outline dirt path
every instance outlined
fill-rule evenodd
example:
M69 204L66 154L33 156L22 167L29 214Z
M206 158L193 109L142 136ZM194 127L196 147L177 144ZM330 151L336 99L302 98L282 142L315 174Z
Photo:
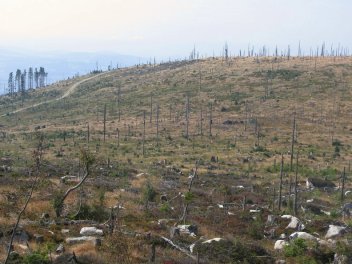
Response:
M103 75L108 74L106 73L100 73L100 74L89 77L78 82L69 87L65 93L60 97L42 102L34 104L33 105L24 107L8 113L1 115L1 117L5 116L9 114L14 114L32 108L45 104L61 100L69 96L82 84L93 79L98 78Z

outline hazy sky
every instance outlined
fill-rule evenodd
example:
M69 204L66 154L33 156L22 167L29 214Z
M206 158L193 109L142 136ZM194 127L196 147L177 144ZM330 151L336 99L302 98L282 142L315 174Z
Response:
M330 48L331 43L336 46L340 43L347 47L352 47L352 0L347 0L0 0L0 46L18 49L77 51L106 51L148 57L152 56L163 57L188 56L194 44L202 54L212 55L213 51L218 55L227 40L231 52L238 52L239 48L246 49L249 43L258 47L264 45L274 48L276 44L283 49L290 43L292 50L296 50L299 40L308 53L310 46L315 47L325 41Z

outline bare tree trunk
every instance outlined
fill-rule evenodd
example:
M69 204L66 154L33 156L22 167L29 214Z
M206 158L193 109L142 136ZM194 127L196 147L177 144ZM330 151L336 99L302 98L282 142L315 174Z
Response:
M186 104L185 109L186 107L185 111L186 109L185 113L186 111L186 137L188 141L189 137L189 96L187 96L186 100Z
M87 143L91 142L90 141L90 127L88 122L87 129Z
M150 123L152 123L152 118L153 104L153 96L151 93L150 98Z
M290 170L292 173L293 169L293 155L295 139L295 135L296 121L296 116L295 116L296 114L294 113L293 125L292 130L292 136L291 149L290 166Z
M157 105L156 120L157 135L157 146L159 146L159 112L160 108L159 110L159 105Z
M279 199L278 210L281 211L281 206L282 194L282 190L283 174L283 167L284 163L283 158L283 154L281 160L280 174L280 178L279 193Z
M146 119L146 112L144 109L143 114L143 140L142 151L144 157L145 155L145 135Z
M298 196L297 198L298 192L297 193L298 183L298 160L299 154L297 151L296 158L296 165L295 178L294 195L294 216L297 216L297 212L298 206L297 207Z
M103 122L104 128L102 129L104 129L103 133L104 139L104 143L106 140L106 103L104 106L104 117Z
M212 108L212 102L210 105L210 109L209 124L209 137L213 136L212 135L212 121L213 123L212 116L212 112L213 108L212 110L213 106Z
M120 132L118 127L117 129L117 145L119 148L120 144Z
M119 108L121 108L120 103L121 105L121 99L120 101L121 97L121 89L119 86L118 91L118 121L120 122L121 113L121 109Z
M201 106L200 120L200 133L202 137L203 135L203 109Z
M345 201L344 200L344 196L345 182L345 166L343 171L341 183L342 183L341 186L341 202Z

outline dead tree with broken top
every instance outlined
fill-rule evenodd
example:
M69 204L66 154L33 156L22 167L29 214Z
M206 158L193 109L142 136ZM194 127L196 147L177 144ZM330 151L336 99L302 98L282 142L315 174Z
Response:
M191 176L188 187L188 191L185 195L185 202L182 216L180 218L176 224L176 225L182 222L186 222L187 215L188 213L188 209L192 195L191 194L192 187L194 182L195 178L197 178L197 174L199 163L199 161L197 161L195 167L195 168L193 171L193 175L191 175Z

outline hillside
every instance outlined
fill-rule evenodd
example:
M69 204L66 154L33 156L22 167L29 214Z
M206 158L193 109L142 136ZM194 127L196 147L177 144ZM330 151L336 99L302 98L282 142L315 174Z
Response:
M309 254L302 256L274 250L274 245L282 233L288 235L298 230L285 229L288 222L278 216L294 214L294 181L297 169L298 191L297 216L305 226L305 231L323 240L329 225L334 224L349 230L352 222L341 215L341 206L351 201L351 196L345 194L341 202L341 174L345 167L346 179L343 192L350 190L350 171L352 126L350 121L352 110L352 57L300 58L269 58L232 58L226 61L220 58L137 66L84 76L60 82L54 85L28 92L25 97L0 96L0 177L0 217L2 242L9 239L8 233L25 201L26 191L35 174L39 175L39 182L21 220L22 230L29 234L30 247L44 251L51 245L54 249L65 240L66 254L74 252L88 263L147 263L156 247L156 263L193 263L198 254L200 263L229 263L236 261L254 263L273 263L280 258L290 263L305 263L314 259L326 263L334 258L335 253L346 254L351 245L333 246L310 240L305 249ZM69 194L60 217L55 217L55 200L80 179L74 178L63 183L59 177L84 175L84 159L79 159L82 152L95 158L84 186ZM89 223L102 228L105 234L100 246L93 246L91 242L71 245L64 239L78 235L79 227L86 226L79 219L95 221ZM171 238L174 243L184 249L197 242L193 252L184 253L170 246L162 237L170 238L170 228L180 223L197 225L196 237L182 234ZM34 165L33 154L38 145L38 134L43 135L44 153L37 174ZM305 182L308 177L334 183L339 188L316 188L308 190ZM106 224L113 206L117 206L115 232L109 235ZM44 213L50 214L50 223L43 224L39 217ZM29 252L16 240L15 249L22 254ZM35 243L34 234L44 235L44 243ZM266 223L268 215L275 215L278 220L271 224ZM78 224L63 225L64 219L76 220ZM221 242L201 243L211 238L222 238ZM280 158L283 157L282 180L280 185ZM291 163L292 134L294 138L292 168ZM60 229L70 229L69 234L62 234ZM343 238L349 239L351 235L348 230ZM296 168L296 153L299 162Z

